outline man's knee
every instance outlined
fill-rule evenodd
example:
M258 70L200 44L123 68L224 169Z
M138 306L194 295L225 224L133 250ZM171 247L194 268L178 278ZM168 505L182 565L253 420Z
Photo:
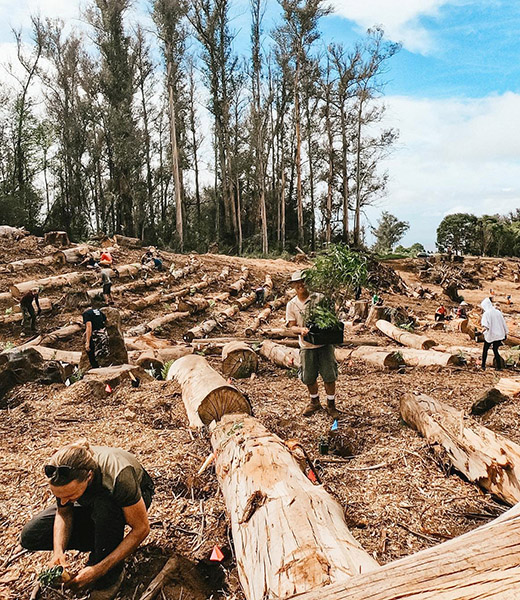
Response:
M22 530L20 537L20 543L23 548L30 551L52 550L53 546L53 531L55 510L51 508L41 513L26 524Z

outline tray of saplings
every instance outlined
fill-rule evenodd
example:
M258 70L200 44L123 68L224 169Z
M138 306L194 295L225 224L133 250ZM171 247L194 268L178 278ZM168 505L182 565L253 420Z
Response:
M343 344L344 325L338 318L335 312L334 307L328 299L323 297L315 301L311 300L304 316L305 324L309 331L304 337L304 340L314 345Z

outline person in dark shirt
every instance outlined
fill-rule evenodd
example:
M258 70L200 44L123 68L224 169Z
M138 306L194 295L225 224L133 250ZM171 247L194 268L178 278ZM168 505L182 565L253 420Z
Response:
M69 584L75 590L91 587L90 600L110 600L116 596L124 577L124 561L146 538L150 530L147 512L154 494L154 485L152 479L133 454L120 449L100 446L91 446L84 439L59 449L51 458L44 469L50 488L56 499L56 504L37 514L23 529L20 542L23 548L32 551L53 550L50 566L59 565L67 567L66 551L72 549L91 552L87 566L79 571ZM130 530L125 537L125 525L129 525Z
M25 331L30 323L30 332L36 332L36 317L41 314L41 308L39 302L39 287L35 287L21 297L20 304L23 316L22 322L23 336L25 335ZM33 301L38 310L37 315L33 306Z
M108 334L105 327L106 321L106 316L98 309L92 307L83 312L83 321L86 327L85 334L85 349L92 368L100 368L97 359L106 355L108 348Z

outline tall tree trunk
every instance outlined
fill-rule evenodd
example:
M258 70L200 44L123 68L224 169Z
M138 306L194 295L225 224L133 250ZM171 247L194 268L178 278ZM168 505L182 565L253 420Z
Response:
M300 246L304 245L304 222L303 207L302 184L301 147L301 116L299 90L300 65L298 61L296 69L294 83L294 108L295 130L296 154L295 158L296 178L297 215L298 243Z

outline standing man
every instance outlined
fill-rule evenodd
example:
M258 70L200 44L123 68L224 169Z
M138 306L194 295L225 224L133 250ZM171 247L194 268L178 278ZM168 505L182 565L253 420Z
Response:
M493 305L490 298L485 298L481 303L483 313L481 321L484 332L484 344L482 356L482 370L485 370L488 352L489 348L492 347L495 359L495 367L498 371L504 367L504 361L500 355L498 350L503 340L505 340L508 334L508 329L502 313L497 309Z
M102 291L104 297L105 303L110 304L114 304L111 294L112 281L111 280L111 273L109 269L105 268L101 269L98 265L97 269L100 273L101 277Z
M82 313L83 321L86 327L85 334L85 348L90 364L92 368L100 368L97 359L108 355L108 333L105 327L106 321L106 315L102 313L99 309L91 307Z
M39 302L39 287L35 287L21 297L20 304L23 316L22 323L22 332L21 336L24 337L28 326L30 323L30 329L32 333L36 333L36 317L41 315L41 308ZM37 315L33 306L33 301L38 310Z
M315 293L311 294L306 286L303 271L297 271L292 274L291 283L296 292L296 296L288 302L286 309L286 325L299 335L300 355L300 378L309 390L310 399L302 414L306 416L310 416L322 408L319 399L317 378L321 373L327 396L327 411L334 419L342 415L335 407L335 385L338 375L338 369L333 345L314 345L306 341L304 337L309 331L304 322L304 314L311 304L319 301L324 296Z

